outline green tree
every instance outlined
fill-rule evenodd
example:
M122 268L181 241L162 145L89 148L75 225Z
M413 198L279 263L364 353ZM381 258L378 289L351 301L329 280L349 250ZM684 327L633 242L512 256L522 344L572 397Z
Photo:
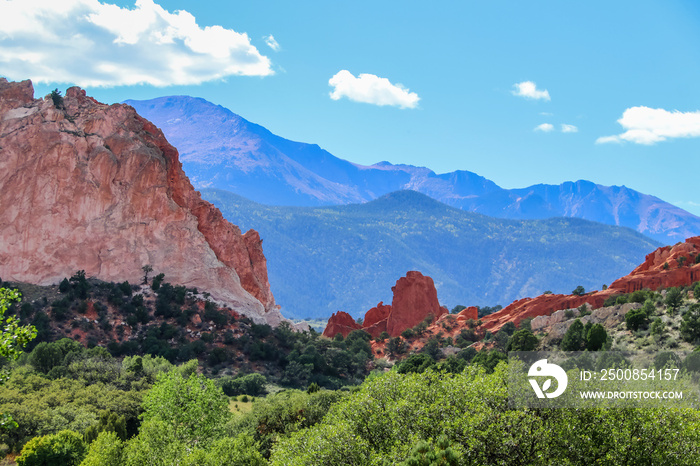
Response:
M222 433L225 423L229 420L228 399L221 389L212 380L200 375L195 374L185 377L176 369L159 376L157 382L144 399L143 405L145 410L142 417L145 422L151 420L164 422L173 428L173 435L187 446L205 445Z
M18 320L12 316L6 317L5 314L12 303L21 301L21 294L16 290L11 290L4 288L0 288L0 357L12 360L16 359L21 353L23 349L30 341L36 337L37 332L35 327L30 325L20 326Z
M121 466L124 464L123 457L123 451L124 445L122 440L115 432L109 431L101 431L97 437L89 446L87 454L80 466Z
M596 323L591 326L587 333L587 339L586 348L590 351L597 351L603 348L608 339L608 335L606 329L600 323Z
M537 348L539 341L535 335L529 329L521 329L514 333L508 342L507 347L507 351L533 351Z
M586 344L586 336L584 326L580 320L581 319L575 319L563 337L561 344L561 349L564 351L580 351L584 349Z
M90 288L90 284L87 280L84 270L80 270L75 273L70 279L69 281L73 289L77 296L81 299L86 299Z
M672 287L667 290L665 301L665 304L670 308L671 314L675 314L682 303L683 299L682 293L680 288Z
M19 302L21 298L19 291L4 288L0 288L0 359L13 360L17 359L26 345L37 336L37 330L34 326L30 325L21 326L16 318L12 316L5 317L5 314L13 302ZM0 411L0 432L4 429L17 427L17 423L12 418L9 414ZM3 368L0 372L0 384L7 380L9 373L7 368Z
M84 436L84 440L88 443L95 441L101 432L114 432L122 441L126 440L127 436L126 420L124 416L120 416L115 413L105 410L101 414L97 425L90 426L85 431Z
M572 294L578 296L583 296L585 293L585 289L583 286L579 285L572 291Z
M486 372L492 373L501 361L507 361L507 356L502 352L495 349L490 351L479 351L476 356L471 360L472 364L482 366L488 371Z
M626 324L628 330L635 331L644 326L648 323L648 317L646 312L642 309L633 309L628 312L625 316L625 320Z
M55 108L58 109L64 109L64 100L62 96L61 97L61 93L57 88L52 91L50 95Z
M35 437L26 444L19 455L16 460L18 466L54 466L56 465L75 466L79 465L85 456L86 452L86 447L80 434L70 430L63 430L56 434L52 434L41 437Z
M689 307L688 311L683 314L683 320L680 329L681 337L688 342L695 342L700 336L700 304L696 303Z
M398 365L398 373L421 373L435 365L435 361L432 357L425 353L410 354L405 360Z
M642 308L643 310L649 319L656 311L656 307L652 299L645 299L644 303Z
M395 357L402 354L406 351L406 344L404 340L399 337L393 337L388 340L387 347L386 345L387 350L391 356Z
M661 318L657 317L652 322L650 328L650 333L653 335L662 335L665 329L665 325Z
M447 437L443 435L434 446L425 441L419 441L411 451L411 456L405 461L401 463L401 466L459 466L461 457L452 447Z
M153 271L153 269L151 265L149 264L142 266L143 273L144 271L144 276L143 283L144 285L148 283L148 274Z

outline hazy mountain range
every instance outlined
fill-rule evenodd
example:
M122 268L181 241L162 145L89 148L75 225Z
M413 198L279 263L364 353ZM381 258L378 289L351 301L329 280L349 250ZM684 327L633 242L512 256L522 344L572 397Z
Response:
M358 317L380 301L391 302L391 287L409 270L418 270L434 279L441 303L451 308L456 305L505 305L518 298L538 295L547 290L569 294L578 285L595 290L630 272L660 244L630 229L571 218L555 218L543 220L521 220L499 219L451 207L414 191L395 192L366 203L341 206L309 207L272 206L259 204L223 190L204 189L201 194L219 208L227 219L245 229L254 228L260 232L267 261L270 285L285 317L326 317L340 309Z
M408 189L420 192L449 205L495 217L515 219L540 219L563 216L581 218L608 224L628 227L664 243L672 243L700 234L700 218L662 200L624 187L599 185L583 180L555 185L538 185L517 189L504 189L487 179L469 171L458 171L439 175L427 168L381 162L370 166L363 166L338 158L316 145L291 141L275 135L263 127L247 121L229 110L202 99L185 96L173 96L144 101L126 100L142 115L161 128L170 142L179 150L183 166L196 188L215 188L227 190L264 204L307 206L333 205L365 202L394 191Z

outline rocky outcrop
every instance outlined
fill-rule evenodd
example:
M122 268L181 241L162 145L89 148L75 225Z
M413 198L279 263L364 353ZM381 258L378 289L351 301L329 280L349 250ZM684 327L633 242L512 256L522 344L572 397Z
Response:
M605 290L589 293L582 296L547 294L532 298L525 298L514 302L500 311L483 318L482 329L495 333L507 322L512 322L517 325L524 319L550 315L559 310L572 309L586 303L596 309L602 307L607 298L644 289L656 290L662 288L685 286L700 281L700 263L695 263L700 252L700 237L691 237L683 243L662 247L647 255L644 262L636 268L628 275L615 281Z
M387 331L391 337L398 336L406 329L414 327L431 314L435 320L444 314L448 313L447 309L439 305L436 289L432 278L423 275L417 271L409 271L405 277L400 278L392 289L393 293L392 308L387 319Z
M151 265L156 273L164 273L167 281L209 292L214 299L258 321L275 325L282 320L267 279L267 267L259 235L252 230L243 235L239 228L225 220L218 210L199 196L182 170L177 151L154 125L141 117L128 105L104 105L87 96L83 90L73 87L67 91L62 105L55 105L50 97L34 100L32 82L11 83L0 78L0 202L4 219L0 226L0 275L3 279L41 284L53 284L79 270L85 270L87 276L109 281L141 281L143 265Z
M343 311L332 315L322 335L333 338L337 333L341 333L345 336L355 329L361 329L366 331L373 337L379 336L382 332L386 331L393 337L399 336L403 331L416 325L430 315L436 320L441 316L449 312L446 308L440 306L433 280L417 271L409 271L405 277L400 278L392 289L393 297L391 305L384 305L382 301L375 307L366 312L362 327L355 323L351 316ZM350 321L357 327L349 325Z
M340 333L345 337L354 330L362 329L362 325L358 324L347 312L339 311L331 316L323 333L323 335L331 338Z
M471 320L475 321L478 320L478 308L475 306L470 306L460 311L457 315L457 321L461 323L465 323Z

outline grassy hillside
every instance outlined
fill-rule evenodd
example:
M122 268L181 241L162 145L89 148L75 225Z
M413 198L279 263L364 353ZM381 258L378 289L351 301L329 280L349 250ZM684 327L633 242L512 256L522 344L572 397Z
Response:
M458 304L475 305L507 304L521 297L537 295L547 290L568 293L580 284L587 289L597 289L628 273L660 244L629 229L570 218L525 221L498 219L456 209L413 191L395 192L365 204L311 208L261 205L226 191L204 189L201 194L220 209L226 218L244 230L254 228L261 233L273 292L285 316L303 318L327 317L334 311L343 310L357 317L381 300L391 302L391 286L409 270L418 270L434 279L442 304L451 307Z

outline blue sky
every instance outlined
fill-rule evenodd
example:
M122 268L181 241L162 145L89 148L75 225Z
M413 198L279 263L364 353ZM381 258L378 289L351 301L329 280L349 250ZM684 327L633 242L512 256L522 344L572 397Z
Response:
M607 185L623 185L659 197L700 216L700 6L692 0L563 2L559 1L418 2L404 1L203 1L150 0L99 2L95 0L0 0L0 75L13 79L33 78L37 96L78 83L99 100L107 103L177 94L204 97L288 139L318 144L337 156L364 165L386 160L428 167L440 173L460 169L476 172L507 188L584 179Z

